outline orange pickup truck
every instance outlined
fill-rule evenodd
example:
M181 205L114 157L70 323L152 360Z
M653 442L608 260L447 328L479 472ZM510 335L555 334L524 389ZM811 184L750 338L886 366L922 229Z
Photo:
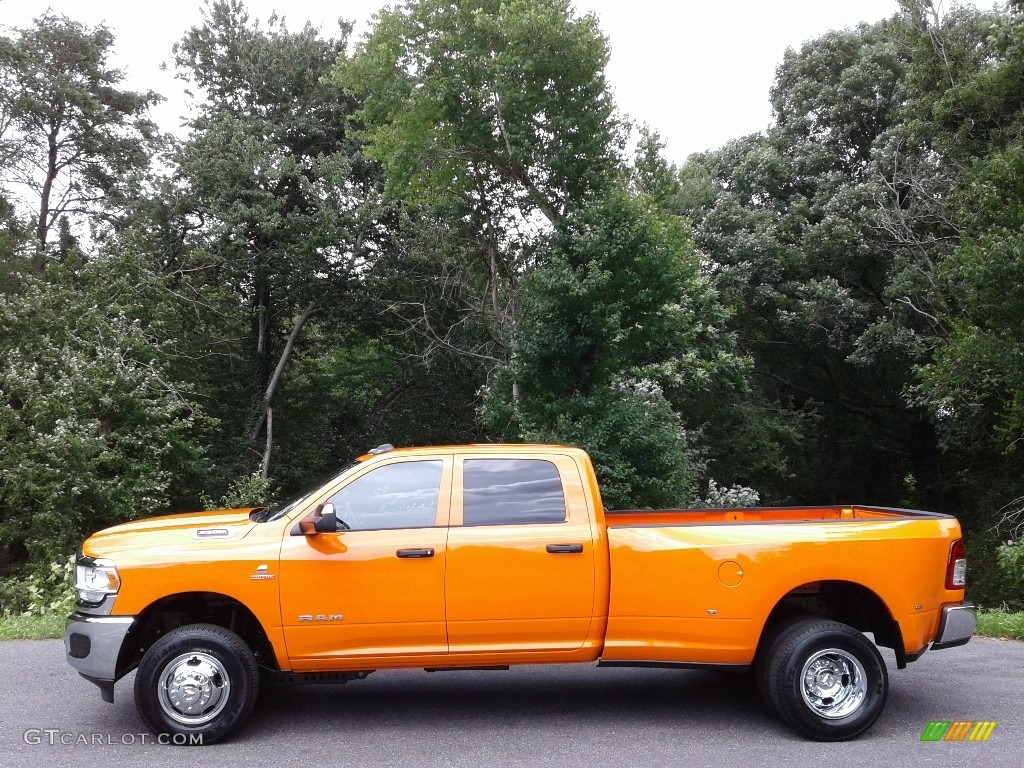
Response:
M928 650L966 644L976 627L973 607L963 602L966 560L957 519L927 512L852 506L707 510L612 511L603 509L593 465L581 449L540 445L484 445L398 449L385 445L309 493L280 506L155 517L103 530L84 542L75 577L79 601L64 635L67 661L112 701L115 682L135 669L135 700L146 725L177 743L212 743L228 736L249 714L262 682L346 682L384 668L487 669L519 664L584 662L611 665L710 667L753 673L767 706L791 727L814 740L843 740L864 732L881 714L888 692L887 670L875 644L892 649L899 669Z

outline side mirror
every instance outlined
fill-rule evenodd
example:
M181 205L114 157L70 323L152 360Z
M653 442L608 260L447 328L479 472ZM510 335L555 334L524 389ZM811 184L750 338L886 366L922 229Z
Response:
M319 505L299 522L298 532L304 535L316 535L317 533L334 532L338 531L338 522L332 503L325 503Z
M328 532L335 532L338 530L337 517L332 504L328 503L322 505L319 517L314 522L315 531L319 533Z

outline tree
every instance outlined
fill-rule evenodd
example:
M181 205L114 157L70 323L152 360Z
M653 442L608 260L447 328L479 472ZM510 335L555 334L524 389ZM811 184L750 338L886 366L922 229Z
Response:
M15 285L12 276L24 270L28 261L22 257L22 253L31 239L30 228L18 215L14 205L0 193L0 294L13 290Z
M62 265L51 265L45 276L23 275L19 290L0 297L0 439L5 447L0 456L0 546L5 571L30 559L39 564L70 554L86 535L117 522L158 513L180 504L196 487L205 469L201 446L203 431L212 425L191 396L189 385L173 379L166 345L176 321L174 304L155 301L166 296L165 288L147 272L138 257L108 257L76 274Z
M687 227L680 218L658 212L651 199L614 188L607 196L573 213L561 223L537 270L529 278L523 290L524 319L520 327L516 358L499 369L484 406L491 428L531 441L564 442L588 448L595 461L605 498L610 506L678 506L694 500L703 470L699 424L671 407L673 394L706 390L727 379L742 387L745 362L733 352L730 336L723 332L724 317L713 292L701 276ZM519 380L521 397L510 401L501 380Z
M621 131L604 77L609 48L592 15L577 17L568 0L472 1L453 4L434 0L418 0L377 14L373 29L352 59L340 58L332 81L366 100L355 118L367 143L367 155L381 163L387 174L386 194L410 206L425 206L441 219L455 250L448 252L460 269L452 275L461 283L460 294L472 298L472 314L487 326L490 347L476 352L500 361L512 356L519 280L531 269L532 254L548 232L537 220L553 224L602 190L615 173ZM428 306L404 306L408 326L425 332L435 344L446 340Z
M936 270L936 287L942 301L936 314L943 331L934 341L932 358L918 369L918 401L933 412L946 451L964 467L960 480L970 498L970 516L978 518L978 527L995 523L993 510L1017 506L1023 491L1019 442L1024 430L1024 369L1020 352L1024 339L1024 298L1019 279L1024 262L1024 216L1022 175L1024 171L1024 102L1018 86L1024 71L1024 13L1019 5L1002 12L959 8L943 17L927 14L925 4L907 3L908 23L916 33L911 78L916 95L910 122L920 143L949 178L948 191L942 202L942 213L956 237L956 247Z
M164 229L157 242L175 234L189 243L187 269L203 276L207 286L221 286L224 315L243 307L248 328L239 329L232 321L211 330L210 344L221 354L237 357L245 370L243 386L229 385L233 393L217 400L227 404L239 396L252 404L251 410L225 414L225 424L239 436L243 452L225 460L248 472L256 455L264 478L269 476L274 445L274 405L279 398L287 367L302 347L304 328L316 318L348 317L355 274L371 262L381 236L378 171L361 157L358 144L348 136L345 117L354 110L356 102L323 81L345 49L350 26L342 24L337 37L325 39L310 25L295 33L274 15L265 28L251 20L238 0L208 2L202 26L191 29L174 49L182 77L207 96L191 123L193 134L175 153L176 180L166 188L172 197L161 207L170 217L183 217L192 223Z
M0 158L5 158L4 188L25 190L35 209L35 269L41 272L45 266L51 231L62 217L99 223L106 211L133 195L132 187L139 172L147 168L156 127L146 116L146 111L161 98L153 92L138 93L117 88L124 74L107 63L115 38L105 26L92 28L48 12L35 20L33 27L17 30L14 37L0 37L0 122L6 123L0 131Z
M724 301L736 309L731 326L738 335L740 348L753 356L759 387L767 399L793 414L803 426L803 448L791 456L789 492L802 500L841 501L871 499L878 503L912 503L935 508L950 505L930 413L906 402L914 365L927 360L928 340L937 332L929 315L934 269L912 242L894 241L886 227L880 200L892 211L906 211L891 165L892 131L901 124L907 62L897 19L850 31L829 33L785 55L771 93L776 122L764 135L753 135L692 159L685 171L685 213L693 218L697 243Z

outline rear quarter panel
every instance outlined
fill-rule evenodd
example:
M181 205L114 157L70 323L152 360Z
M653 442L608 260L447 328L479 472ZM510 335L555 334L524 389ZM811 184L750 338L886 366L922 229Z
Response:
M912 653L924 648L937 631L941 606L963 600L963 590L945 590L945 569L951 544L961 533L955 518L938 517L919 519L854 519L791 523L731 523L616 526L613 518L609 520L611 583L607 636L603 660L649 660L701 663L751 663L768 616L786 593L817 581L846 581L866 587L880 597L902 629L905 651Z

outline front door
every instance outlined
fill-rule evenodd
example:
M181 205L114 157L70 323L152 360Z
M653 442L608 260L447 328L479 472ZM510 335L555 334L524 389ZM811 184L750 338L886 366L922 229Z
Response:
M296 531L286 531L282 545L280 570L282 620L288 653L295 670L361 669L371 659L410 655L440 655L448 652L445 620L444 585L452 457L415 457L376 466L347 480L330 498L342 531L298 536Z

